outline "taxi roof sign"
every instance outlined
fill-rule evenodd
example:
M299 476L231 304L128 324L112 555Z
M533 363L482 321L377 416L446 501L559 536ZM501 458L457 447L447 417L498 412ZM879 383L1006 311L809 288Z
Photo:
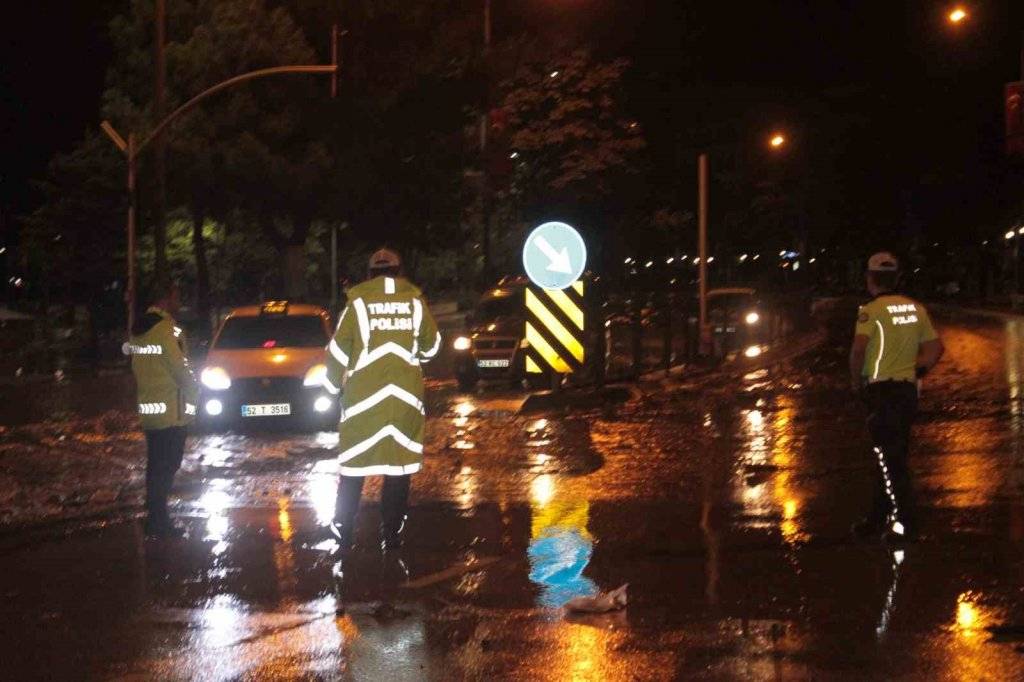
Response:
M288 301L268 301L261 306L260 311L260 315L286 315L288 311Z

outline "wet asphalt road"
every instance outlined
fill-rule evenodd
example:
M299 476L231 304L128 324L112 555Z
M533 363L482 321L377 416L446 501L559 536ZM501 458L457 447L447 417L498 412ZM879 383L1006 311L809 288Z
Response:
M334 433L211 435L193 438L176 491L176 514L190 528L187 540L159 543L144 540L137 522L118 522L8 549L0 555L0 594L4 595L0 661L6 679L276 679L435 680L892 679L1008 680L1024 678L1024 462L1022 458L1024 323L946 320L941 329L949 353L924 390L914 458L925 538L901 551L847 539L847 527L866 510L871 472L860 407L844 389L844 356L827 346L780 367L666 385L643 383L630 402L566 415L516 415L522 394L494 390L468 397L440 381L430 391L426 470L416 476L403 566L374 550L379 484L370 485L354 556L339 569L316 533L334 507ZM567 599L629 583L629 607L613 615L565 617L560 607Z

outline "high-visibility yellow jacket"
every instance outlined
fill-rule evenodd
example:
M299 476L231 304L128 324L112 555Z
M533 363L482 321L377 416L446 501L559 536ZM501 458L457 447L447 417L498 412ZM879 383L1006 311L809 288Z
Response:
M336 395L344 384L339 445L340 473L345 476L402 475L417 472L422 464L424 424L424 386L421 365L437 355L442 338L419 289L403 278L378 277L349 289L349 302L342 314L335 335L329 344L325 388Z
M197 409L198 387L186 355L186 340L184 332L167 312L152 306L134 325L132 339L124 346L124 351L131 356L132 369L137 385L137 407L143 430L154 430L186 425L194 421Z

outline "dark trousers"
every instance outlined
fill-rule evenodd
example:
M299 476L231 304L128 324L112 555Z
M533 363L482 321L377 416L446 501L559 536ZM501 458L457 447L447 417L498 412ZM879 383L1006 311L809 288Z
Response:
M187 428L183 426L145 431L147 448L146 489L146 508L148 520L154 524L168 523L170 520L167 508L167 501L173 482L174 477L181 464L187 435Z
M909 533L915 528L915 508L908 460L912 425L917 413L918 401L917 387L914 383L903 381L886 381L869 384L865 392L869 409L868 424L877 465L874 498L869 521L879 524L900 522Z
M381 504L382 530L385 534L397 533L401 528L406 516L410 486L411 474L400 476L384 476ZM354 532L354 528L365 478L357 476L340 476L335 511L335 522L350 534Z

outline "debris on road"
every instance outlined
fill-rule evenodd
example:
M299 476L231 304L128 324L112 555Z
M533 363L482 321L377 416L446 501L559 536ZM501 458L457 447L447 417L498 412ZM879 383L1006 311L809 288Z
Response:
M577 597L570 600L563 606L568 613L603 613L620 610L627 606L627 583L612 591L591 596Z

